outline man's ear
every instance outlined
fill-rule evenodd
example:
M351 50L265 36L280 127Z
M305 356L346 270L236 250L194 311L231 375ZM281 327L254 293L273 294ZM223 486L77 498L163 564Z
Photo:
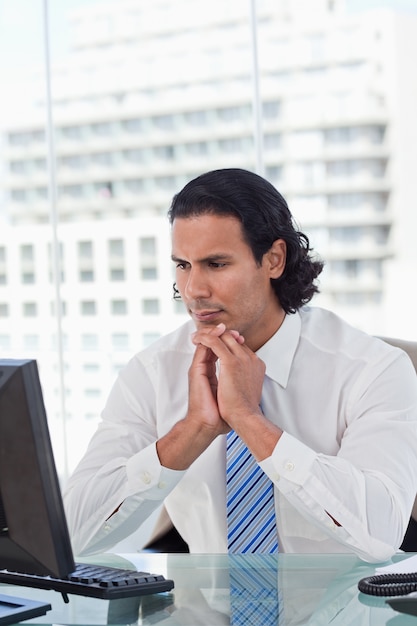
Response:
M266 254L269 265L270 274L270 278L276 279L280 277L283 273L285 268L286 260L286 242L282 239L276 239L273 243L270 249Z

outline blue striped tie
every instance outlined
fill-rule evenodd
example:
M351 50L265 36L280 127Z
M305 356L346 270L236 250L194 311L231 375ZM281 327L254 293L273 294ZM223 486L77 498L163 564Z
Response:
M226 474L227 490L228 553L278 553L278 542L275 518L273 484L259 466L246 446L233 430L227 436Z

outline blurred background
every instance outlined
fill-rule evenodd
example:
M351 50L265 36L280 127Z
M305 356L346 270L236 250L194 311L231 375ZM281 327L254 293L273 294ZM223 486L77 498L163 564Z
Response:
M170 237L166 215L173 195L190 179L210 169L239 166L265 175L286 198L296 221L326 264L321 280L321 293L312 303L327 307L369 333L417 340L415 310L417 199L417 0L384 2L359 0L61 0L0 0L0 356L38 359L56 462L63 482L86 448L117 372L135 352L187 320L182 304L172 299L173 268L170 259Z

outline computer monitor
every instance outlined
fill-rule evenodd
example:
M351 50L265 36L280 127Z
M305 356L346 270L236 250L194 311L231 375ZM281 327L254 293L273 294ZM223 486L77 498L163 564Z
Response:
M74 571L75 567L50 438L37 364L35 360L11 360L0 359L0 568L25 573L63 577Z

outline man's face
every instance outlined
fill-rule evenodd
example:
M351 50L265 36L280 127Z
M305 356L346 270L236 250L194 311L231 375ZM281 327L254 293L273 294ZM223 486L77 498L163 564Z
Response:
M280 240L264 256L260 267L256 262L249 245L245 242L240 221L232 216L222 216L214 214L203 214L198 216L185 218L176 218L173 223L172 232L172 258L176 266L176 283L182 299L198 329L224 323L227 329L239 331L245 338L246 343L252 350L256 350L268 340L281 324L284 314L272 289L270 279L281 275L285 265L285 243Z

